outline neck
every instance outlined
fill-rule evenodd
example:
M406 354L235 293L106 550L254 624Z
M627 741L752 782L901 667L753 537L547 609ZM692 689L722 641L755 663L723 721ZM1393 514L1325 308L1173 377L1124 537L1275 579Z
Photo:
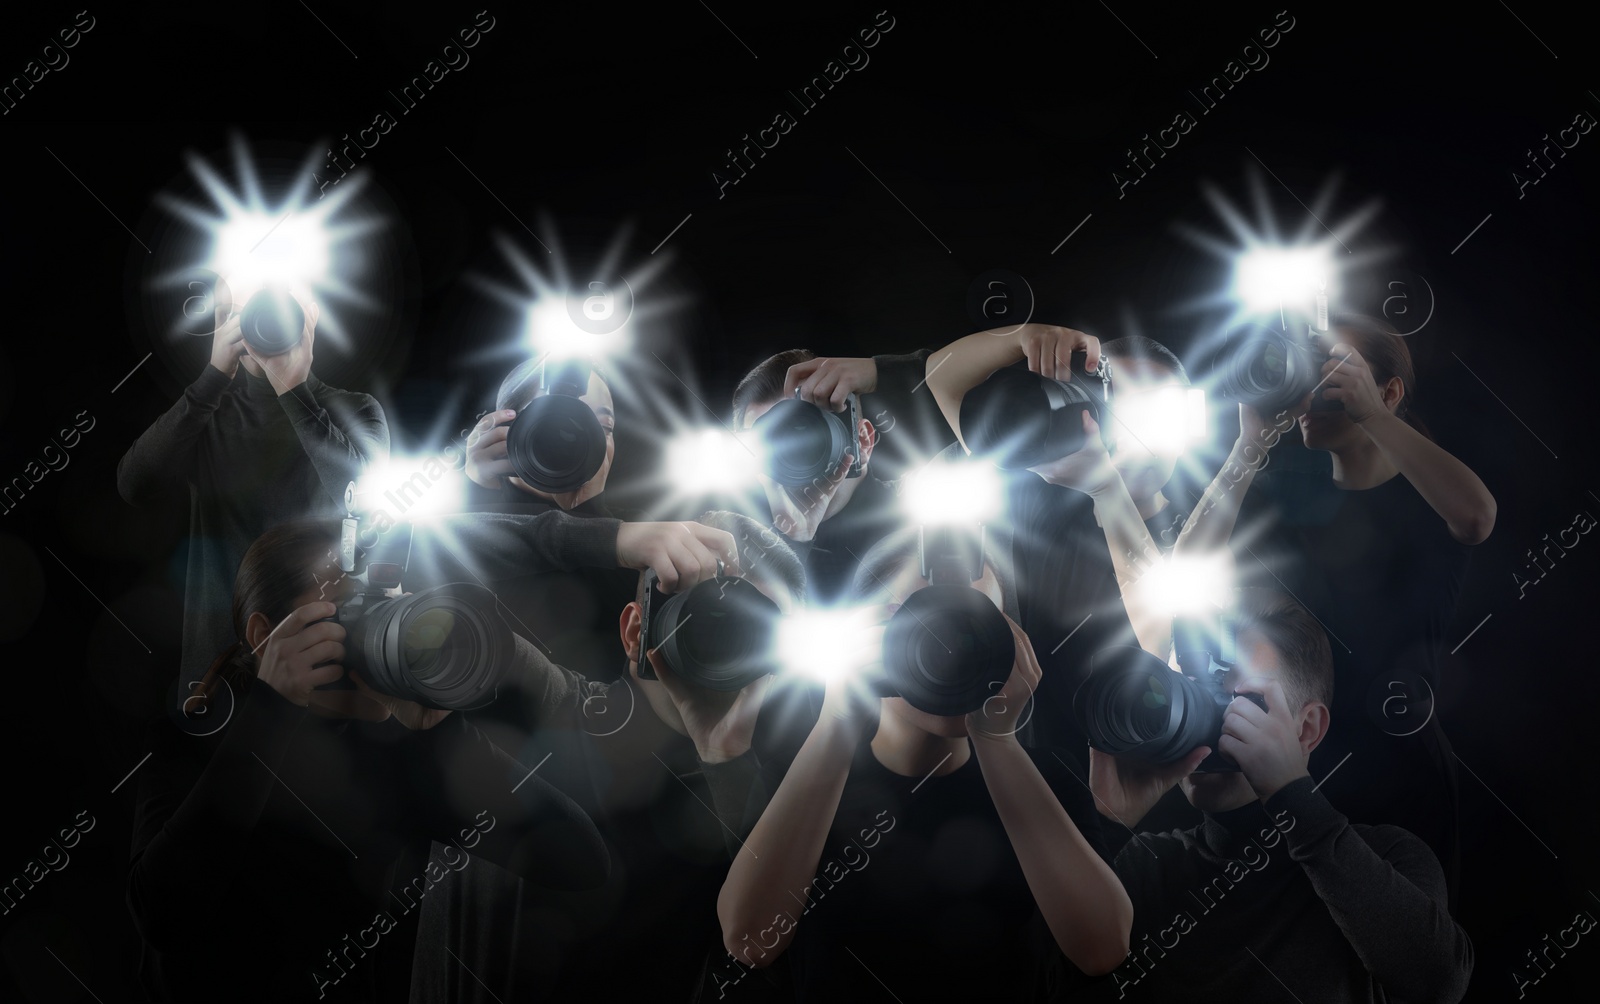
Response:
M939 777L953 772L965 764L971 753L967 738L938 736L911 725L892 712L884 711L880 716L879 727L871 742L872 751L876 759L891 772L905 777L924 777L936 771Z
M1398 469L1375 443L1358 429L1354 429L1349 443L1331 452L1333 481L1338 487L1348 490L1361 490L1371 488L1388 481L1398 473Z

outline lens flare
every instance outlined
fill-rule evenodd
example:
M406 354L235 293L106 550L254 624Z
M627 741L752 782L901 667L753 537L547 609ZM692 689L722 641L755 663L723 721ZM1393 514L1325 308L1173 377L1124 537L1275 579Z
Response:
M409 457L394 457L369 465L357 479L356 508L365 515L375 515L378 511L386 512L395 521L462 511L465 503L464 476L446 459L433 455Z
M1254 311L1265 313L1284 307L1301 311L1308 310L1320 285L1324 283L1332 268L1322 247L1281 248L1259 245L1241 254L1235 265L1235 294L1246 307Z
M908 516L916 523L924 525L942 525L984 523L997 518L1001 513L1004 494L999 472L992 465L974 462L953 462L937 461L927 465L908 478L902 492L902 503Z
M681 492L691 495L738 491L754 484L760 467L753 446L721 428L706 428L684 433L669 443L667 449L667 470Z
M778 659L787 672L824 683L850 678L881 659L883 627L874 622L871 610L864 608L799 611L784 617L779 624L777 635Z
M1138 584L1163 616L1188 617L1213 612L1225 605L1231 597L1233 585L1231 568L1226 558L1169 556L1145 573Z
M319 304L317 336L340 349L349 350L349 334L338 309L345 305L376 312L381 305L354 285L368 258L361 251L361 238L385 227L384 219L368 211L355 211L350 204L366 184L367 175L358 173L325 198L317 193L313 173L323 158L311 152L272 202L264 191L260 175L245 140L237 135L231 143L238 187L234 187L196 153L187 155L188 168L208 197L211 205L198 205L163 193L156 200L175 216L208 237L208 245L174 271L155 277L155 287L170 290L188 286L196 268L208 269L224 283L234 312L264 287L278 287L303 294ZM213 327L202 319L180 315L175 321L171 336L209 334Z
M1205 391L1201 388L1170 386L1150 390L1118 393L1113 402L1114 434L1117 438L1119 452L1132 448L1164 456L1177 456L1205 439L1208 433L1208 411Z

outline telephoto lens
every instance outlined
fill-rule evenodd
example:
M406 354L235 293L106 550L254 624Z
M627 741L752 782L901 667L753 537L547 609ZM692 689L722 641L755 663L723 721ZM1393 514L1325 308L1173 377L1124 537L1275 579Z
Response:
M645 651L658 648L671 673L695 685L712 691L731 692L740 690L777 669L776 635L781 614L778 605L745 579L721 575L669 596L660 591L654 571L647 571L642 644ZM648 660L641 660L638 671L643 679L656 678Z
M510 427L507 440L508 457L518 478L535 489L555 495L575 491L596 475L604 462L607 450L606 433L590 406L578 398L587 393L591 366L584 361L546 366L543 379L546 392L521 409Z
M379 692L435 709L474 710L492 703L513 654L513 636L488 588L469 583L453 583L398 597L385 597L380 589L358 595L342 605L333 619L347 628L345 664Z
M1322 381L1321 367L1329 355L1312 333L1294 334L1252 324L1243 327L1227 340L1227 350L1220 363L1217 384L1219 397L1249 405L1264 415L1275 415L1295 406ZM1340 402L1326 400L1319 392L1311 403L1311 411L1343 410Z
M849 456L852 462L848 477L859 477L859 450L856 433L859 423L859 403L856 395L850 395L847 410L841 413L832 412L797 397L778 402L751 426L760 441L766 473L776 483L790 487L801 487L828 480Z
M256 292L246 303L241 316L242 335L251 353L260 356L273 356L288 352L302 341L305 319L304 312L297 301L286 290L267 288Z
M1082 415L1086 410L1100 426L1104 437L1107 428L1104 414L1110 386L1110 372L1105 360L1096 374L1087 372L1085 353L1074 353L1071 377L1067 382L1044 377L1018 365L1001 369L965 394L960 407L959 420L963 440L974 456L988 457L1001 469L1021 470L1056 460L1081 450L1086 443Z
M1171 669L1166 663L1141 649L1121 646L1101 650L1091 661L1091 672L1074 696L1074 714L1096 750L1155 765L1173 764L1203 745L1214 751L1196 768L1197 772L1237 772L1238 766L1218 752L1223 717L1234 696L1221 687L1222 672ZM1243 695L1265 709L1264 701L1258 694Z
M943 527L923 527L919 548L923 574L930 584L909 594L886 626L883 647L884 696L901 696L914 708L937 716L961 716L977 710L990 698L999 694L1015 662L1015 639L1002 613L987 596L969 585L983 575L983 537L981 531Z

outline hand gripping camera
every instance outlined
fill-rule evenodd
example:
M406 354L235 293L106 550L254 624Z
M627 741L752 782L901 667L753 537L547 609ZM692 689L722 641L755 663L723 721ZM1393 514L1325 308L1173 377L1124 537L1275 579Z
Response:
M761 444L766 473L777 483L789 487L803 487L828 480L848 457L851 462L846 477L859 478L864 472L857 433L860 423L860 404L858 395L849 394L845 412L833 412L801 399L797 389L795 397L778 402L751 426Z
M584 360L573 360L562 363L546 363L541 372L540 388L545 392L519 411L507 434L508 457L518 478L539 491L556 494L574 491L594 477L604 463L607 449L606 433L592 409L580 399L587 392L592 365Z
M1237 764L1217 752L1224 713L1235 696L1223 686L1226 673L1236 664L1236 626L1231 618L1223 615L1209 618L1182 618L1174 621L1174 643L1181 671L1175 672L1161 660L1136 647L1113 647L1098 652L1091 662L1091 672L1074 697L1074 712L1096 750L1157 765L1174 764L1200 745L1213 750L1197 768L1197 772L1239 771ZM1245 697L1266 711L1265 701L1259 694L1241 694Z
M393 598L385 593L399 587L409 560L412 528L406 523L385 533L363 529L354 509L355 485L352 481L344 496L348 515L342 522L338 559L339 569L361 583L358 593L344 602L331 620L346 627L345 664L379 692L436 709L475 710L492 703L513 651L513 636L488 588L468 583L452 583Z
M1085 446L1082 415L1086 410L1100 427L1103 441L1107 435L1106 413L1111 399L1111 369L1109 361L1102 358L1099 371L1091 373L1086 368L1087 353L1075 352L1069 380L1063 381L1047 378L1019 366L1004 367L967 393L961 402L959 418L963 439L974 456L988 457L1000 468L1010 470L1026 469L1065 457Z
M662 594L654 569L646 571L642 614L644 650L659 649L671 672L691 683L712 691L734 692L777 670L776 633L781 612L776 604L745 579L721 574L672 595ZM638 674L645 679L657 678L648 660L641 657Z

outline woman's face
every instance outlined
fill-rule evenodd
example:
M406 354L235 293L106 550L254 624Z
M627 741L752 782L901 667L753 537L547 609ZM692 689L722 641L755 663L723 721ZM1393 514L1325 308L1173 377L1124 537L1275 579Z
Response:
M938 716L916 709L901 697L886 697L882 702L884 712L922 731L945 738L959 738L968 735L965 716ZM930 585L929 581L921 576L918 562L912 561L889 585L890 601L883 610L885 623L897 611L911 593ZM981 592L993 602L997 609L1003 609L1003 600L999 582L991 566L985 563L983 576L971 583L971 587Z
M1298 406L1301 413L1298 421L1303 441L1308 449L1337 453L1362 441L1365 437L1342 409L1335 411L1310 411L1311 395L1307 395ZM1362 345L1347 333L1335 331L1333 343L1350 345L1360 353Z
M1116 418L1119 401L1128 416L1148 415L1153 413L1146 403L1188 388L1170 367L1152 360L1113 358L1112 363L1116 387L1112 399L1114 449L1110 459L1135 500L1154 496L1171 479L1182 451L1170 449L1149 432L1138 428L1139 421L1125 422Z

